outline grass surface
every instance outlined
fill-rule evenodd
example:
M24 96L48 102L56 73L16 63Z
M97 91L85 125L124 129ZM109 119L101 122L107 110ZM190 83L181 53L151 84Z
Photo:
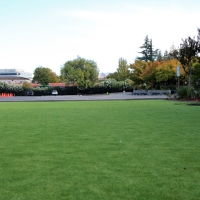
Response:
M70 102L0 103L0 200L11 200L54 199L58 200L67 199L105 199L136 199L140 200L147 199L172 199L193 200L200 199L200 106L175 105L174 102L161 100L143 100L139 101L98 101Z

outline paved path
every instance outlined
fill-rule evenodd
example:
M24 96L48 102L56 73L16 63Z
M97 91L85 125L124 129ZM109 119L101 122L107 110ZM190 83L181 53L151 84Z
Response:
M104 94L94 95L81 95L83 96L75 95L67 95L59 96L61 95L55 96L17 96L10 98L4 98L0 97L0 102L32 102L58 101L78 101L97 100L132 100L151 99L165 99L168 97L165 95L154 95L150 96L146 95L132 95L132 93L127 93L112 93L108 95Z

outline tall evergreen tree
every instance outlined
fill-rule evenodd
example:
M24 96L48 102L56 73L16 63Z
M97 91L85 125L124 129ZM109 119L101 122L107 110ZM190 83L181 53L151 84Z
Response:
M149 60L148 53L149 45L149 41L148 34L145 38L144 43L141 47L138 48L142 49L142 51L138 53L142 54L142 56L140 57L135 58L138 60L142 60L146 62Z
M166 61L171 60L171 58L170 54L166 49L163 56L163 60L164 60Z
M161 50L159 50L158 53L157 57L157 61L163 61L163 58Z
M149 51L149 61L153 62L153 61L157 59L158 51L158 49L154 50L152 43L152 39L150 40Z
M135 58L138 60L142 60L146 62L150 61L152 62L156 59L157 55L158 49L154 50L153 47L152 43L152 39L149 39L148 36L148 34L145 38L144 43L141 47L138 47L142 49L142 51L138 53L142 54L142 56Z

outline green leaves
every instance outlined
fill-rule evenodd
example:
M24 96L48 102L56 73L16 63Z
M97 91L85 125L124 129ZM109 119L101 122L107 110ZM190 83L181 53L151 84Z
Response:
M20 86L16 86L10 85L4 82L0 82L0 93L6 92L7 93L14 93L16 95L24 95L24 91L22 87Z
M41 67L37 67L34 72L33 82L35 82L35 81L43 85L49 85L47 84L52 83L59 82L59 78L58 77L51 69L40 66Z
M149 39L148 36L148 34L145 38L144 43L140 48L142 49L142 51L138 53L142 54L142 56L136 58L137 60L141 60L146 62L150 61L153 62L156 58L158 53L158 49L154 50L153 47L152 43L152 39Z
M98 69L97 65L94 61L85 59L80 57L76 57L78 58L70 61L68 61L66 62L61 70L61 75L66 83L69 84L78 85L76 86L80 89L86 89L92 87L98 79L99 70Z
M127 62L124 58L120 58L118 62L118 66L117 70L119 79L120 81L124 81L128 78L129 78L130 75L129 66Z
M183 40L182 38L182 43L178 49L173 49L175 50L171 51L171 55L180 62L182 66L184 71L188 78L188 85L190 88L191 84L191 80L193 72L193 64L198 60L200 60L200 55L199 57L200 49L200 29L198 29L198 32L197 39L189 37Z

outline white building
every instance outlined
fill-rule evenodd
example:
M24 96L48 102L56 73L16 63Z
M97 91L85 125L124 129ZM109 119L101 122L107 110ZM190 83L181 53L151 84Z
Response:
M8 83L6 84L18 85L22 85L24 81L28 82L31 82L32 78L32 73L28 72L23 71L25 70L19 69L0 69L0 81L3 82Z

